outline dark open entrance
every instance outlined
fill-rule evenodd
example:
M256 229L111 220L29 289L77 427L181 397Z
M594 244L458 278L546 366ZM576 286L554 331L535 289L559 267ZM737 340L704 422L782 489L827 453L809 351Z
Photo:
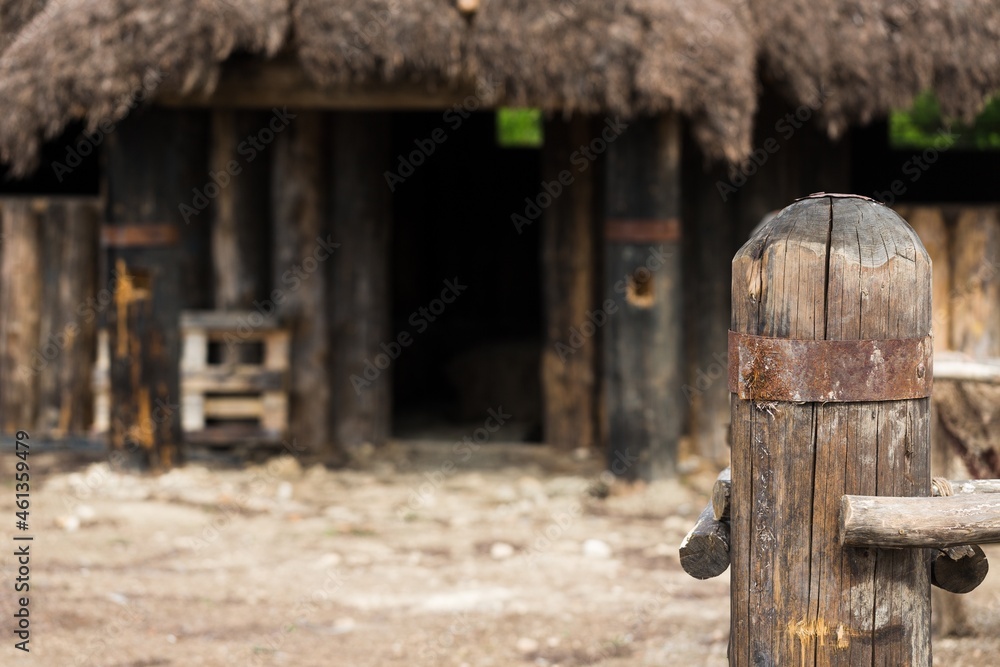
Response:
M474 113L465 118L456 113L396 113L393 125L393 169L404 181L393 180L394 227L393 234L393 330L397 336L406 331L411 342L400 350L394 365L394 436L404 438L458 439L483 426L491 409L513 415L490 439L506 441L540 441L540 349L542 332L539 258L540 224L531 225L518 234L511 222L511 214L524 210L524 197L535 195L540 181L539 149L505 148L497 144L494 113Z

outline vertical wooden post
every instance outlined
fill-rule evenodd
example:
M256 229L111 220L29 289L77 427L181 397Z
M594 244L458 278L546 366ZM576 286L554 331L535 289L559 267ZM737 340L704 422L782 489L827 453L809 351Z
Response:
M604 299L615 299L621 310L609 317L604 329L604 386L609 444L609 466L615 473L631 479L654 479L674 476L676 469L678 440L682 432L686 403L680 391L682 384L682 365L680 231L680 121L674 113L661 116L633 120L622 133L607 144L604 236L605 250Z
M588 117L575 116L569 120L554 119L546 123L544 131L545 141L542 157L542 177L545 182L559 184L563 191L544 212L542 250L543 294L546 339L542 359L543 440L558 449L593 448L596 443L597 409L596 372L597 341L596 328L607 314L592 315L603 308L595 303L596 287L594 169L580 173L571 162L572 153L592 139L596 129ZM592 327L591 336L583 337L587 328ZM571 339L574 335L580 337L580 342Z
M39 350L43 252L41 216L35 201L23 198L5 198L0 207L0 306L0 407L3 433L13 433L20 429L34 429L38 400L38 368L44 362Z
M182 299L180 277L182 261L179 243L184 222L181 205L193 206L194 190L203 190L209 181L205 148L207 118L202 112L153 109L124 121L108 139L108 220L101 237L108 250L108 266L114 277L114 301L108 309L111 399L110 445L124 457L138 465L162 469L179 463L181 439L179 372L179 317ZM190 218L190 224L206 224L199 218Z
M41 312L41 330L38 344L43 362L40 366L37 430L48 437L60 438L70 433L85 433L90 424L92 371L94 362L96 326L95 314L86 308L87 300L96 294L99 223L103 206L95 199L58 198L39 201L45 210L39 221L47 250L44 270L43 295L37 306Z
M684 200L683 219L689 221L689 233L684 240L686 256L695 260L684 264L685 298L684 309L686 358L690 361L685 369L686 381L679 389L690 412L690 432L693 440L691 452L716 465L729 466L729 439L730 403L726 375L727 334L730 309L730 261L736 246L736 215L739 209L731 199L724 202L717 184L728 178L727 167L718 165L706 169L704 157L693 140L685 136L684 155ZM681 459L690 452L681 451Z
M929 561L921 549L897 550L845 548L838 541L839 508L843 494L929 496L929 398L865 401L849 398L858 388L845 381L846 402L775 400L769 373L785 372L796 387L816 384L807 361L796 368L793 359L752 358L763 372L738 373L735 383L758 399L732 398L732 628L729 664L868 665L930 665L930 616ZM787 207L749 240L733 259L732 330L740 334L811 341L924 339L931 327L931 267L926 253L915 233L889 209L862 198L822 197L804 199ZM917 364L906 372L924 378ZM878 396L901 396L887 388ZM877 366L876 356L868 355L865 362ZM918 348L928 354L926 339ZM730 366L736 363L731 345Z
M293 341L290 363L291 374L289 436L294 439L297 448L317 454L330 454L329 422L330 408L329 349L326 299L329 264L336 261L325 248L318 248L316 239L331 236L325 191L328 175L325 147L325 116L321 111L299 112L297 120L277 137L274 149L271 189L274 248L272 257L274 289L284 294L278 309L279 318L291 329ZM308 258L322 263L303 280L296 277L295 270Z
M389 292L390 285L389 262L392 211L390 194L384 176L389 164L389 116L382 113L338 112L331 115L332 186L331 193L333 241L342 244L331 264L331 279L327 302L330 331L331 434L337 446L351 448L367 442L376 445L384 443L390 435L392 384L392 361L379 346L391 342ZM352 378L367 380L366 385Z
M212 110L212 144L210 158L210 170L222 183L214 203L212 222L212 238L213 274L215 290L215 308L219 310L254 310L254 300L262 300L266 294L269 275L267 263L269 200L269 152L257 151L250 161L238 152L241 145L246 149L245 140L267 126L268 112L220 109ZM223 362L247 361L249 347L227 346L223 350Z
M935 245L928 244L935 267L935 333L943 343L941 349L955 350L980 359L1000 356L1000 315L996 306L1000 299L1000 210L994 206L975 206L943 211L939 208L920 207L916 228L922 237L929 231ZM935 386L934 445L934 474L950 478L975 476L992 477L1000 475L1000 462L997 457L1000 386L944 381ZM933 606L934 628L942 635L964 635L971 631L965 602L960 595L935 590ZM946 216L955 223L948 229L942 218ZM938 221L933 227L924 221Z

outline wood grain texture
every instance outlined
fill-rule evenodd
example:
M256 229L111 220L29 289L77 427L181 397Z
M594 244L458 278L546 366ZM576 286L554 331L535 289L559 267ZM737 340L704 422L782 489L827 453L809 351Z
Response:
M41 214L38 203L26 198L5 198L0 207L0 306L2 314L0 318L0 416L3 433L13 434L19 429L32 430L37 414L39 383L35 367L42 363L35 360L39 344L41 325L42 270L44 259Z
M595 337L578 346L571 345L571 328L577 330L589 322L587 314L600 308L595 299L597 291L596 225L594 199L594 169L572 174L574 179L543 213L542 259L545 337L542 359L543 440L559 450L594 449L597 443L597 382L596 359L599 348ZM589 142L597 130L586 117L576 116L568 120L552 119L544 127L545 143L542 156L543 181L558 182L560 173L571 168L571 154L580 146Z
M729 522L715 515L714 505L711 501L699 516L694 527L685 537L680 546L679 552L681 565L688 574L698 579L705 579L721 575L730 565L730 533ZM714 491L721 483L730 481L731 475L730 467L726 467L718 474Z
M731 517L731 469L727 467L720 475L713 486L711 503L713 508L713 515L716 520L729 520Z
M252 309L255 300L263 300L268 290L269 204L269 166L271 151L262 150L251 160L239 153L241 147L245 150L247 136L254 136L266 126L271 114L265 112L216 109L212 111L212 144L210 158L210 171L219 187L219 193L213 203L211 246L213 262L214 308L219 311ZM237 363L251 360L253 351L242 345L226 345L221 350L224 363Z
M843 496L840 530L842 544L853 546L879 546L889 548L916 547L945 548L973 544L1000 543L1000 496L992 494L968 494L935 498L901 498L848 495Z
M679 548L680 563L687 574L697 579L707 579L721 575L730 566L730 531L728 522L718 520L714 518L711 503L704 508L690 532L686 535Z
M41 329L38 344L41 357L37 366L39 385L37 432L45 437L61 438L71 434L84 434L90 426L93 400L91 386L96 346L96 317L84 308L97 291L98 231L104 205L97 199L60 198L46 200L39 221L44 238L45 255L43 292L38 307L41 312Z
M113 272L114 300L106 311L110 348L110 444L117 454L137 465L157 469L167 469L181 462L181 431L179 365L180 349L179 318L186 297L183 287L187 260L181 244L135 248L108 247L106 267ZM203 112L153 109L121 123L108 140L108 190L107 221L109 225L171 224L181 229L185 227L179 204L190 201L192 190L204 186L208 164L204 141L195 140L204 136L209 120Z
M839 505L843 494L929 496L928 399L871 403L798 404L732 399L733 451L732 474L732 621L731 664L929 665L929 562L920 550L843 549L838 540ZM928 258L914 231L886 207L859 199L815 198L793 203L758 231L733 258L732 329L737 332L785 338L846 340L922 337L931 327L931 270Z
M953 493L946 495L971 494L987 494L1000 493L1000 480L993 479L985 480L949 480L948 483ZM713 510L717 518L729 518L731 509L731 482L728 477L716 481L713 488ZM934 480L932 480L931 495L935 497L942 495Z
M330 394L328 318L326 304L330 263L337 260L322 248L317 254L317 238L326 239L332 230L326 193L329 165L323 149L326 140L325 115L319 112L302 112L275 140L271 186L272 192L272 230L274 241L272 260L273 286L285 296L278 306L278 317L291 329L293 342L290 353L291 381L290 385L288 435L302 448L313 454L330 455L335 454L329 433ZM309 257L315 257L325 258L322 265L295 289L293 268Z
M981 547L977 545L962 545L941 550L937 552L932 563L931 572L932 585L953 594L962 594L970 592L979 586L985 578L989 569L987 557Z
M684 382L681 319L682 296L680 243L645 244L604 241L604 299L614 299L620 308L603 328L603 374L610 466L615 473L630 479L661 479L675 476L679 445L686 412L686 402L680 390ZM658 117L635 119L608 147L605 169L605 219L664 220L680 215L680 118L670 114Z
M383 175L390 162L389 139L389 115L357 112L331 113L329 145L332 157L330 198L333 241L343 245L332 260L327 303L330 343L331 435L337 447L352 448L365 443L380 445L386 441L391 430L392 366L386 367L370 385L356 390L350 376L364 377L367 363L381 353L380 344L390 341L390 242L392 214L390 194Z

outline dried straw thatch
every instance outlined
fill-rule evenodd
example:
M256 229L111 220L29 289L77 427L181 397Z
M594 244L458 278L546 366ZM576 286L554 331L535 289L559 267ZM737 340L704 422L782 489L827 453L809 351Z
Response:
M820 115L834 136L853 123L866 123L896 108L908 106L916 94L929 89L936 91L944 114L970 120L979 112L990 95L1000 90L1000 4L994 0L868 0L864 2L791 0L751 0L762 70L781 84L790 99L807 101L820 91L827 96Z
M874 0L865 3L840 0L521 0L227 0L177 0L159 3L115 0L0 0L0 157L22 174L35 162L40 140L57 134L71 120L83 117L91 128L122 118L144 81L148 89L203 93L213 89L223 62L234 52L268 58L281 52L298 60L311 81L323 87L359 83L415 83L431 87L486 83L487 102L533 105L552 111L632 115L674 109L686 114L708 155L735 161L749 152L759 74L797 104L825 99L817 115L832 134L887 113L927 89L937 90L947 113L969 118L1000 85L1000 4L992 0Z

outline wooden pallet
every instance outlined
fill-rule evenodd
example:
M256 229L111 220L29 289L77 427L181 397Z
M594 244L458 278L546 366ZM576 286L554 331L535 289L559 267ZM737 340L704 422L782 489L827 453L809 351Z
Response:
M266 319L261 323L259 313L242 312L186 311L181 314L181 353L180 364L182 428L187 442L210 445L264 444L280 441L288 426L289 332ZM106 432L110 424L109 354L107 332L101 331L98 338L98 355L94 378L95 398L95 432ZM209 363L212 343L229 350L254 345L261 346L260 363Z

